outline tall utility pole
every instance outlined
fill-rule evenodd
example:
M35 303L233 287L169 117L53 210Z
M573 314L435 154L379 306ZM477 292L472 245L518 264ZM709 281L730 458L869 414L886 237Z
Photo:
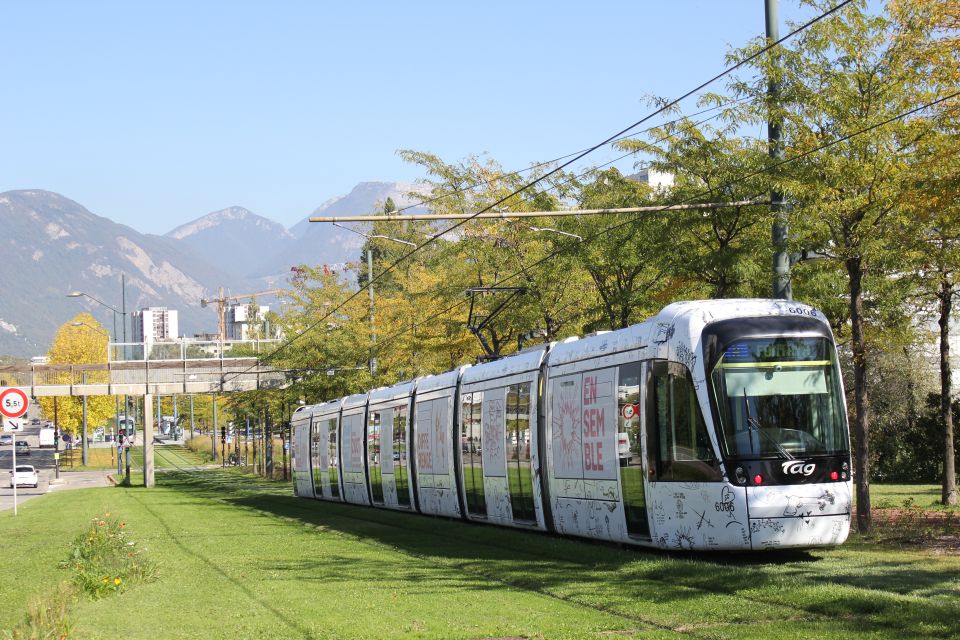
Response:
M213 424L211 432L212 461L217 461L217 452L216 441L219 424L218 423L217 400L216 394L212 394L212 418Z
M373 276L372 244L368 241L366 250L367 258L368 279L367 284L369 295L369 305L370 309L369 314L371 341L371 352L369 360L369 368L371 376L376 375L377 363L375 354L376 344L375 316L374 293L372 282Z
M127 322L126 301L125 274L121 272L121 299L122 321L122 337L123 339L122 358L125 362L127 353ZM125 465L125 485L129 486L131 482L130 477L131 473L130 464L130 447L126 446L123 450ZM124 433L129 427L129 395L124 395Z
M787 251L788 219L783 193L775 189L771 194L771 209L774 219L772 230L773 258L773 281L772 298L792 300L792 289L790 279L790 259ZM785 158L781 138L781 124L779 116L771 113L778 105L780 93L778 83L771 78L768 85L768 146L770 159L776 164ZM766 37L768 45L779 40L779 15L778 0L765 0ZM772 48L771 55L776 56L776 51Z

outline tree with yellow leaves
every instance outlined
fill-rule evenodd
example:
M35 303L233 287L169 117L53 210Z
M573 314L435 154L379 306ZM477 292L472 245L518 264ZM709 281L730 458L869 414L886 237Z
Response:
M108 335L94 317L87 313L81 313L60 327L47 354L50 364L69 364L74 365L103 363L107 362L107 351ZM83 407L82 397L41 397L39 401L43 414L53 419L55 412L59 428L62 432L78 434L82 425ZM115 403L111 396L92 396L87 398L87 425L101 425L110 417L114 415ZM57 383L70 384L71 378L77 374L67 369L57 374ZM105 377L104 372L89 372L88 375ZM100 379L93 380L88 377L87 382L106 382ZM81 383L85 380L77 379L73 383Z

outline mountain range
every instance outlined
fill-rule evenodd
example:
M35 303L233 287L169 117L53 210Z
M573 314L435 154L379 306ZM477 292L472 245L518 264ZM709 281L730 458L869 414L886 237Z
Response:
M309 223L307 217L289 229L237 205L213 212L178 227L162 236L145 234L90 212L80 204L60 194L41 190L19 190L0 193L0 217L7 231L0 243L6 259L0 270L0 354L26 357L46 353L58 327L82 310L90 311L112 335L115 313L89 298L95 298L118 310L116 333L122 338L122 310L132 311L152 305L179 309L181 335L216 331L216 313L199 305L202 297L214 297L221 286L229 293L242 294L284 285L292 267L301 264L338 264L358 259L364 237L326 223ZM410 192L422 192L424 186L383 182L366 182L358 184L349 194L326 201L309 215L367 214L376 211L389 196L400 206L411 204ZM87 296L67 297L71 291L83 291ZM125 275L125 293L121 286L121 274Z

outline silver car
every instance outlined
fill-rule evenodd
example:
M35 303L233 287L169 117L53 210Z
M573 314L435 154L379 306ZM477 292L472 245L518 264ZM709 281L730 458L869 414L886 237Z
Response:
M5 446L13 444L13 436L9 434L2 434L0 437L0 446Z

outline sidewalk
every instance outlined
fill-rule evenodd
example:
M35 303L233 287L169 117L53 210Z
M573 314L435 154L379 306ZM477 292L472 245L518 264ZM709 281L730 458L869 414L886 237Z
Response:
M42 496L49 492L98 487L112 486L108 478L109 470L74 472L61 472L59 479L54 479L54 472L50 470L43 470L39 486L37 489L21 487L17 488L17 501L18 507L29 500ZM13 504L13 489L8 486L2 486L0 490L0 511L12 510Z

